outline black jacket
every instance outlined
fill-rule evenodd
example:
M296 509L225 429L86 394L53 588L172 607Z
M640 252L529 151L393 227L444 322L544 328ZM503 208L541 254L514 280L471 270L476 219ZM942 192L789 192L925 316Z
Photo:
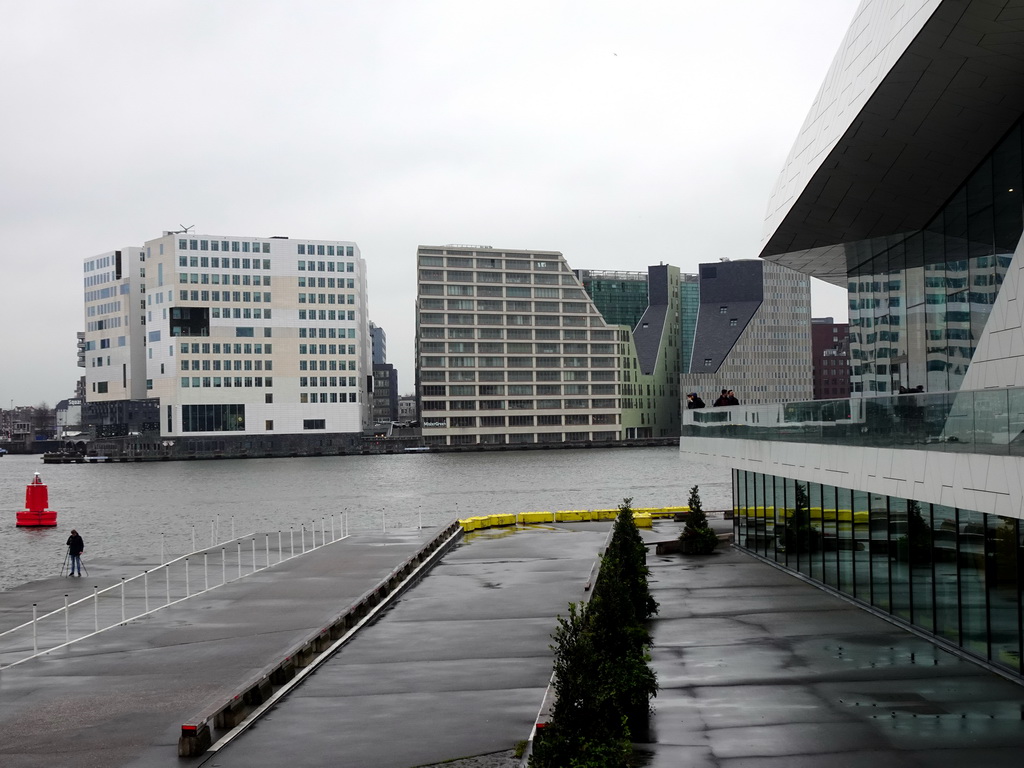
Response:
M74 555L80 555L84 550L84 540L79 534L72 534L68 539L66 543L69 549L69 554Z

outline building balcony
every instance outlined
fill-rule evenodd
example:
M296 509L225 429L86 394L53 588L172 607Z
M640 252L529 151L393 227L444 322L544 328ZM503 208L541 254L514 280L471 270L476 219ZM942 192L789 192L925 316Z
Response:
M769 475L1024 519L1024 388L1009 388L973 391L922 393L881 397L765 404L684 410L680 451L689 460Z
M1024 456L1024 388L907 394L893 396L743 405L683 411L683 436L825 444L830 445L896 448L948 452Z

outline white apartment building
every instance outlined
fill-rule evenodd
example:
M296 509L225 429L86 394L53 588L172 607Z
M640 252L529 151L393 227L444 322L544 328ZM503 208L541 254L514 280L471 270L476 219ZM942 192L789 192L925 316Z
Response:
M480 446L597 442L678 434L678 382L679 271L666 266L655 268L657 305L649 309L637 329L608 323L560 252L498 249L479 246L420 246L418 250L417 377L422 432L427 446Z
M367 313L365 264L354 242L274 237L266 238L167 232L136 250L144 265L135 333L126 334L132 360L141 357L143 391L120 389L120 397L149 398L159 403L159 433L165 445L168 438L359 434L371 423L367 380L372 371ZM102 387L96 371L88 367L94 333L86 320L87 397ZM271 439L260 444L265 455L275 455L296 448Z
M94 403L144 399L147 395L144 345L132 341L143 338L145 317L144 270L144 248L129 247L104 253L85 260L83 270L85 332L80 361L86 369L86 392L89 401Z

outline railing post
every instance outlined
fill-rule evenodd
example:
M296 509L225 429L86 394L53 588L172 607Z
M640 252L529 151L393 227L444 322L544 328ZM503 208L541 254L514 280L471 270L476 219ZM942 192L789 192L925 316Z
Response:
M331 533L332 535L331 540L333 543L336 539L335 534L335 516L333 512L330 516L331 526Z
M211 525L210 532L211 536L210 543L211 546L216 543L215 540L215 525L213 520L211 520Z
M386 516L385 509L382 508L381 513L382 511L382 532L386 532Z
M265 541L266 567L269 568L270 566L269 538L269 537L269 533L265 535Z
M293 526L290 526L290 557L294 557L294 531Z
M255 537L251 538L252 558L252 563L253 573L257 572L256 557L256 548Z
M305 546L305 529L304 524L301 527L301 551L303 555L306 551Z
M208 564L208 552L204 552L204 591L210 590L209 589Z
M190 597L189 568L189 559L187 556L184 561L185 573L185 596L186 598Z
M170 565L168 564L164 566L165 573L166 593L166 601L165 605L169 605L171 601L170 594Z
M278 544L279 556L278 563L283 562L283 543L282 532L279 528Z
M68 594L64 594L64 599L65 623L65 644L69 643L69 615Z
M99 631L98 611L98 587L94 585L94 631L97 632Z
M241 545L240 541L236 541L237 568L238 572L238 578L240 579L242 576L241 553Z
M37 646L38 632L37 625L37 604L33 602L33 655L36 655L38 653Z
M327 544L326 535L326 521L323 516L321 519L321 545L323 546Z

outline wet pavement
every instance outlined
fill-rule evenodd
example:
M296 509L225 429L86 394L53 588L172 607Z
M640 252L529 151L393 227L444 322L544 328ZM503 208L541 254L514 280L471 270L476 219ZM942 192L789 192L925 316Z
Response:
M149 768L168 766L344 766L406 768L482 756L463 765L507 765L509 748L529 735L551 672L550 635L569 601L579 600L610 524L588 523L481 531L470 535L417 584L249 731L208 759L182 760L175 755L180 724L217 695L275 659L275 654L339 611L420 546L431 531L352 537L55 654L0 672L0 766L18 768L55 765ZM981 764L989 768L1018 765L1024 741L1024 688L945 651L841 599L727 546L706 558L650 555L651 585L661 610L653 623L652 661L660 683L649 744L636 745L647 767L924 768ZM49 593L62 599L65 584L49 580L0 594L0 624ZM650 542L675 538L679 524L660 522L643 536Z
M653 745L638 745L649 768L749 768L924 768L951 768L974 764L994 768L1020 765L1024 736L1024 688L973 663L965 661L868 612L727 546L708 558L649 555L652 590L661 607L653 625L652 662L660 684L653 721ZM674 536L673 524L664 523L646 538L661 541Z
M225 768L285 765L295 768L324 765L381 768L419 766L471 756L495 754L493 760L468 762L475 766L507 764L507 750L528 737L552 672L551 639L557 614L566 615L568 602L582 599L587 578L610 529L609 523L493 529L472 533L418 584L392 607L381 621L366 629L250 731L223 750L210 764Z
M6 768L35 768L63 763L82 768L111 768L128 765L177 766L195 764L176 757L181 724L274 661L297 642L320 629L437 534L436 529L379 534L362 534L341 540L52 653L0 672L0 764ZM56 578L32 583L16 590L0 592L0 612L8 626L18 622L26 604L62 602L69 580ZM130 565L90 563L91 579L75 586L83 589L107 579L116 583Z

